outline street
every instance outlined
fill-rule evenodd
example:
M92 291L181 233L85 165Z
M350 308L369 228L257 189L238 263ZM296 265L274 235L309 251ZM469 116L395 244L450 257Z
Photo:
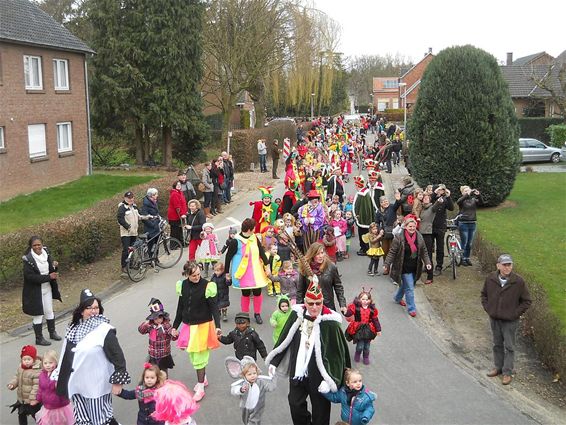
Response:
M419 322L419 317L411 318L404 308L394 303L392 299L396 287L387 276L368 276L366 272L369 258L357 256L358 243L357 236L352 240L350 259L338 264L349 303L362 287L371 288L384 332L372 342L370 366L356 365L363 375L366 387L377 394L376 413L372 423L381 424L529 424L536 423L475 377L451 361L437 346ZM177 304L175 282L181 278L182 261L172 269L157 273L149 272L144 280L107 299L102 299L106 315L117 330L120 343L125 353L130 374L133 379L130 389L138 383L147 353L148 338L139 334L136 329L148 314L148 303L152 297L160 298L173 320ZM230 396L229 388L232 381L224 367L224 357L234 354L232 346L222 346L211 354L211 362L207 368L208 386L200 410L193 416L199 425L241 424L239 399ZM221 217L213 218L221 244L225 241L229 227L251 215L250 202L258 199L260 191L237 196ZM264 424L291 424L287 400L288 380L280 377L277 390L267 396L267 407L263 419ZM5 342L1 347L1 374L4 385L9 381L19 363L18 355L22 346L33 341L32 336L28 335ZM183 382L191 389L196 382L196 375L185 353L173 346L173 354L176 365L170 372L170 377ZM134 425L139 404L114 397L115 416L122 425ZM264 296L263 325L252 323L270 350L272 347L272 330L268 320L275 307L275 299ZM8 425L17 423L17 414L10 415L8 405L14 402L16 395L3 387L0 423ZM240 307L239 291L230 289L231 303L228 314L229 321L221 324L226 333L234 327L233 320ZM333 405L331 424L339 420L340 406ZM284 194L282 179L274 191L274 199ZM417 310L424 296L420 288L415 291ZM63 335L68 318L58 323L57 330ZM392 188L387 186L391 176L384 175L388 195L392 195ZM353 183L348 183L347 194L354 194ZM52 346L58 352L61 345L57 343ZM353 344L350 352L353 358ZM38 348L40 354L44 348Z

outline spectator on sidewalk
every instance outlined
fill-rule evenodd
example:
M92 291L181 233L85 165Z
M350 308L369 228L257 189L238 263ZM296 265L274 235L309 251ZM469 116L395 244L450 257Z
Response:
M212 167L212 162L209 163L207 163L203 170L202 175L202 182L204 186L203 194L204 196L204 213L207 219L214 217L211 214L211 207L213 199L214 185L210 174Z
M260 172L267 172L266 160L267 158L267 148L264 140L262 139L258 139L257 146L258 154L259 158Z
M513 258L507 254L501 254L497 261L497 271L490 273L486 279L481 294L482 306L490 318L493 342L494 369L487 373L487 377L495 377L502 374L502 385L509 385L512 380L514 361L514 354L516 342L516 335L520 316L526 312L531 304L531 298L527 286L522 277L513 272Z
M178 173L178 179L181 184L181 191L185 199L185 203L188 203L192 199L196 199L196 192L194 187L191 182L187 180L187 174L183 171L181 169Z
M280 179L277 175L277 170L280 156L281 150L279 147L279 143L277 139L274 139L271 152L272 159L273 163L272 170L272 178L276 179Z
M447 211L454 211L454 203L450 196L450 192L444 184L440 184L433 190L432 201L434 203L441 200L442 202L434 218L432 228L433 246L436 250L436 266L433 274L437 276L442 273L444 257L444 240L447 227L446 228Z
M460 235L463 252L462 257L462 265L467 266L471 266L470 256L477 223L476 214L477 206L483 204L483 200L480 193L477 189L472 189L468 186L461 186L460 189L462 195L456 202L459 207L459 214L458 227Z
M223 159L223 166L225 182L225 185L223 197L225 203L231 203L231 189L233 185L234 179L234 167L232 162L228 153L224 151L221 155Z
M119 204L117 214L117 220L120 226L120 235L122 244L121 265L122 273L127 273L126 266L127 266L126 261L129 254L129 247L133 245L137 238L140 214L134 200L134 193L128 190L124 195L124 200Z

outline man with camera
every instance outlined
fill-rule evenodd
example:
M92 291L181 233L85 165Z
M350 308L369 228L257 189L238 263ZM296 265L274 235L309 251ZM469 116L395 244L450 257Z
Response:
M447 211L454 211L454 203L450 196L450 192L442 182L434 188L431 200L433 204L438 200L440 204L435 216L432 227L433 248L436 247L436 265L434 271L434 276L438 276L442 273L444 256L444 240L447 229L446 223L447 215Z

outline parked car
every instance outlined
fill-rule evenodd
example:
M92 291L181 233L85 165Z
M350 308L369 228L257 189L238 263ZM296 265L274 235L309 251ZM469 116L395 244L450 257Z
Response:
M522 156L522 162L540 162L549 161L557 164L563 158L563 153L561 149L547 146L542 142L533 138L519 138L519 145Z

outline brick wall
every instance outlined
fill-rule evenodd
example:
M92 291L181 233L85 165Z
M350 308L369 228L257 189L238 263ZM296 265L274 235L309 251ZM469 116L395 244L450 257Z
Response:
M0 154L0 202L19 194L26 193L77 179L88 173L88 150L86 101L83 54L6 43L2 42L0 46L0 126L4 127L5 147ZM23 55L41 56L43 90L33 92L25 88ZM28 140L28 128L29 124L45 124L47 156L36 161L30 160ZM54 83L53 59L68 59L70 91L55 91ZM56 124L60 122L72 122L72 152L58 154Z
M403 77L402 81L407 83L407 89L411 88L415 82L421 79L423 75L426 68L434 56L432 55L428 55L418 63ZM407 103L410 105L414 105L417 99L419 90L419 86L418 86L410 92L407 96Z

